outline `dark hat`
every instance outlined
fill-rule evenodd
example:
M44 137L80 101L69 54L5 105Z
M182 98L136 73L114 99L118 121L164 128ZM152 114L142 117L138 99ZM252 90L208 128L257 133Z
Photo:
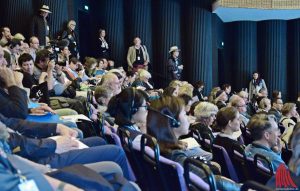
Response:
M225 90L219 90L216 94L216 98L220 96L224 91Z

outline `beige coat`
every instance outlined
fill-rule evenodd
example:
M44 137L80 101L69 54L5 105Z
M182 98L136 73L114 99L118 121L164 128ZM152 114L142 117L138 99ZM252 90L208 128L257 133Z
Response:
M129 47L127 55L127 59L128 67L131 68L133 67L133 64L136 59L136 51L135 46L130 46L132 47ZM143 55L145 61L149 63L150 62L149 55L147 51L147 50L146 46L142 45L140 46L143 48L141 48Z

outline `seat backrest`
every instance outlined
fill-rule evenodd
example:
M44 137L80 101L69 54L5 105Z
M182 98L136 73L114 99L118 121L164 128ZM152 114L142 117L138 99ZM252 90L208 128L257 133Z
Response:
M222 175L231 179L235 181L235 182L239 182L238 175L237 177L236 171L229 156L227 152L222 146L214 144L212 146L213 160L217 162L221 165L222 169Z
M262 184L266 184L266 183L274 174L272 163L264 156L259 154L255 154L254 158L247 157L247 162L248 170L251 174L251 180L257 181L258 182ZM263 165L262 161L263 161L268 164L268 168Z
M188 187L188 189L194 191L194 190L215 191L217 187L216 186L216 182L213 174L207 165L197 160L189 158L187 158L184 162L184 175L185 181ZM195 169L196 168L203 170L207 178L208 183L205 182L205 181L195 174L191 172L190 171L190 165L193 165Z
M183 176L183 169L181 165L162 156L160 156L159 147L157 143L155 138L144 134L141 139L141 153L143 157L144 171L148 174L150 185L151 190L162 190L166 191L187 190Z
M248 170L247 163L247 158L244 149L242 145L234 144L233 145L233 156L231 156L231 159L234 166L236 170L237 175L241 183L247 180L251 179L251 176Z
M211 152L211 147L213 140L213 136L212 138L210 134L204 133L200 134L200 132L196 129L191 129L190 132L193 138L195 138L197 142L202 146L200 147L209 152Z

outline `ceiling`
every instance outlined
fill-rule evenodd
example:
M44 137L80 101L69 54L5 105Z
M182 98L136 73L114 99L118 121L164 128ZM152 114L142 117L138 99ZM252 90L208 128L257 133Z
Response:
M275 9L266 9L246 8L231 8L218 6L213 12L214 13L215 13L221 18L223 22L246 21L253 21L272 20L288 20L293 19L300 18L300 9Z

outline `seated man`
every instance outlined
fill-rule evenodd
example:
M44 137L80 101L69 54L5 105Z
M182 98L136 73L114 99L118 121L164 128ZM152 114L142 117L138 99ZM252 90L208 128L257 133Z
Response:
M246 155L253 158L256 154L260 154L267 157L272 164L274 169L275 172L280 165L281 164L285 164L281 157L281 153L282 145L281 146L279 135L280 137L280 131L277 124L274 116L272 115L260 114L255 114L257 115L253 116L247 126L249 130L254 141L245 148ZM266 167L265 163L263 163Z
M80 140L90 148L78 149L78 143L73 139L77 136L77 132L62 125L55 126L55 124L44 124L41 127L41 123L29 122L24 120L11 118L7 118L0 114L0 121L10 129L10 137L8 140L8 144L13 151L15 153L23 157L44 165L48 164L54 168L60 168L74 164L85 164L106 161L113 161L120 165L126 178L129 178L129 175L126 157L123 149L114 145L102 145L106 143L100 137L92 137ZM58 134L63 135L55 140L47 138Z

